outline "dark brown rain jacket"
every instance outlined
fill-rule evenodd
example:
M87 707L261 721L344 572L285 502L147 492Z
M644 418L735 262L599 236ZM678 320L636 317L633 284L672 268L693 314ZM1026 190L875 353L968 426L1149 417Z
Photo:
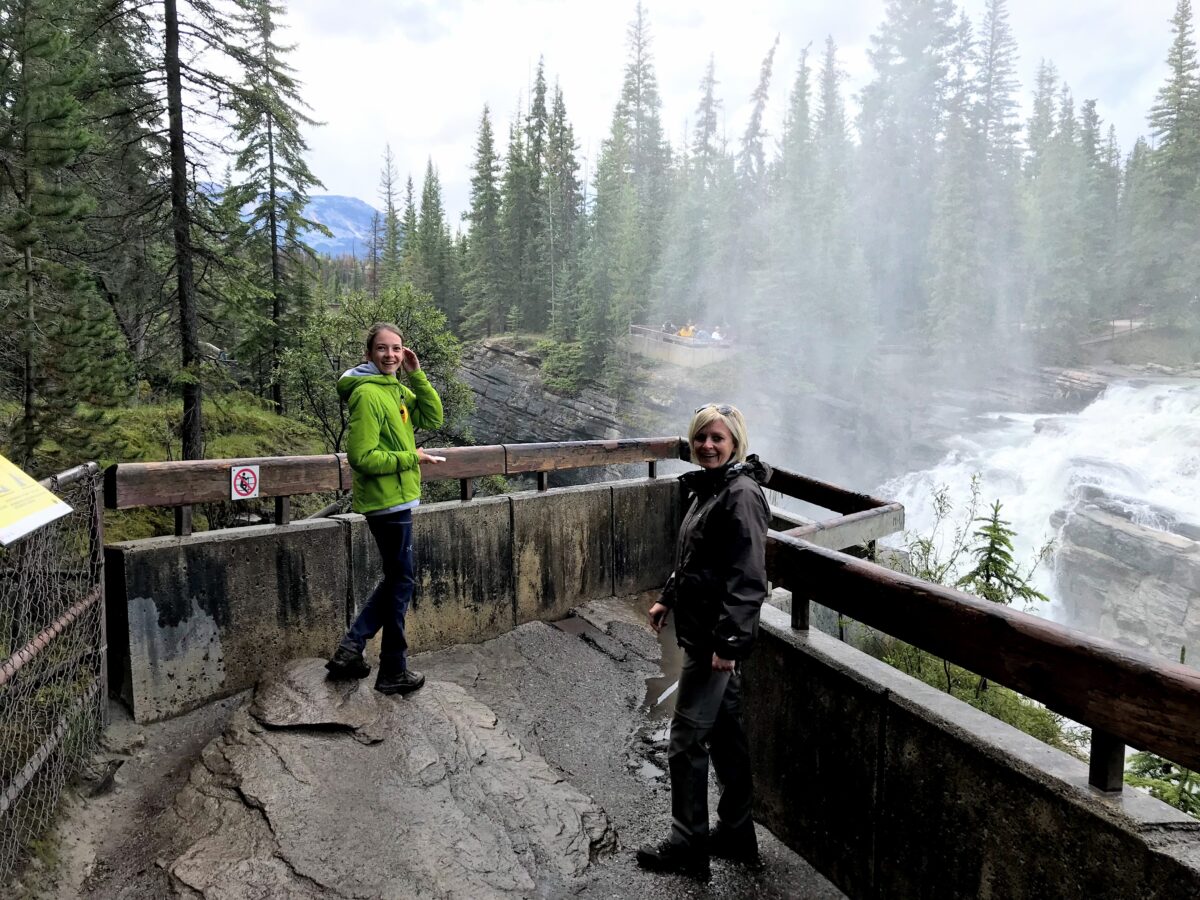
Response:
M678 537L675 569L663 590L661 601L673 610L678 644L693 657L703 659L715 653L723 659L740 660L748 657L758 632L760 608L767 595L765 551L770 512L761 486L770 478L771 469L751 454L743 463L732 463L717 469L688 472L679 479L693 498Z

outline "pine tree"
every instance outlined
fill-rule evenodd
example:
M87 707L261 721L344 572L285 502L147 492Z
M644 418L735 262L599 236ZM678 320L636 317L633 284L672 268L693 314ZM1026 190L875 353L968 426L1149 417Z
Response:
M549 300L550 262L548 244L548 176L546 172L549 117L547 106L547 87L544 70L544 61L539 58L529 110L525 123L524 160L528 182L528 206L522 265L523 276L520 294L520 317L524 327L536 332L545 331L549 319Z
M986 280L986 264L982 256L981 226L976 201L984 192L981 167L986 161L980 146L983 138L968 66L973 52L971 30L964 14L956 31L956 40L949 56L950 72L945 144L939 163L930 240L929 322L927 328L938 361L944 370L960 377L978 366L992 334L993 320Z
M876 292L890 300L882 311L884 323L907 331L925 323L925 286L929 271L928 240L932 210L938 139L943 127L947 55L954 40L952 0L887 0L884 24L872 38L868 55L876 74L863 92L859 122L863 172L870 173L861 190L866 248Z
M5 98L0 125L0 152L5 160L0 170L0 286L6 296L2 325L17 337L21 411L12 436L19 465L40 471L39 451L44 440L95 384L88 370L105 357L92 358L85 347L88 337L98 337L91 325L87 275L70 249L82 236L82 224L93 202L74 172L93 138L85 126L80 94L89 52L78 41L82 21L78 4L48 0L21 0L0 23L7 59L0 84Z
M517 329L533 326L525 320L529 312L523 301L523 292L530 279L529 250L532 238L535 198L532 188L533 177L527 153L525 132L515 121L511 126L501 186L500 231L504 262L504 285L502 294L506 328Z
M1159 228L1164 267L1160 275L1154 304L1156 317L1165 323L1200 326L1200 271L1195 262L1200 252L1200 74L1193 31L1191 0L1178 0L1172 23L1173 40L1167 58L1169 78L1159 91L1149 116L1152 132L1158 143L1153 156L1155 177L1159 184L1161 204Z
M423 185L420 210L415 233L411 236L412 252L410 259L410 281L417 290L431 295L453 329L460 314L451 239L442 204L440 180L431 158L429 159Z
M552 335L560 340L573 340L576 328L576 302L579 285L579 256L582 244L583 212L582 190L578 173L579 165L575 155L577 148L573 129L567 117L565 101L561 90L556 84L548 130L544 186L547 213L544 236L539 240L548 254L549 290L549 322Z
M1017 48L1008 20L1007 0L987 0L976 56L979 140L977 149L983 156L980 166L979 207L979 253L985 264L981 301L990 314L994 348L1008 348L1015 337L1020 315L1019 291L1022 285L1017 274L1022 268L1019 235L1019 199L1020 154L1017 143L1019 129L1016 70Z
M383 229L380 265L380 278L384 284L393 284L401 277L402 265L402 249L405 237L409 232L400 217L398 189L398 174L390 144L386 144L380 176L379 197L383 204ZM412 209L412 180L408 179L406 215Z
M299 238L301 230L331 235L327 227L304 216L310 189L323 187L303 158L308 148L300 127L319 124L305 113L294 71L284 58L293 47L277 44L275 34L283 7L268 0L239 0L241 22L250 39L244 50L247 66L247 78L234 94L236 120L235 141L241 146L235 165L244 176L236 191L239 201L251 207L247 226L264 237L270 288L270 327L268 367L271 399L277 412L283 412L283 391L278 372L285 331L296 330L303 310L297 299L297 273L316 258L312 248Z
M465 269L465 304L462 331L469 336L490 336L502 330L505 312L503 301L503 261L500 228L499 160L496 153L489 111L485 104L480 122L471 182L470 207L467 216L470 227Z
M1015 534L1008 521L1001 519L1002 503L998 500L993 503L989 516L976 518L979 527L973 534L975 541L969 551L975 559L974 568L957 580L956 585L992 602L1007 605L1018 599L1027 602L1048 601L1048 597L1031 586L1032 571L1024 573L1013 559L1013 540Z

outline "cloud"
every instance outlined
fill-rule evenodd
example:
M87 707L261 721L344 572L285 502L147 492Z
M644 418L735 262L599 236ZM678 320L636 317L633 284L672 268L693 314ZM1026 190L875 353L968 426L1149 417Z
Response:
M539 56L544 56L548 82L559 80L581 149L592 172L621 87L634 2L598 4L582 0L364 0L341 4L321 0L294 0L288 6L284 39L299 44L291 60L304 84L303 95L326 126L306 132L312 149L310 164L330 191L375 200L383 146L390 142L403 178L411 172L419 189L427 158L432 156L442 182L448 218L454 223L468 203L470 170L480 112L487 102L502 154L511 120L526 102ZM835 4L786 0L650 0L646 6L667 134L674 145L689 135L699 97L699 84L710 54L715 56L727 135L734 147L742 134L762 59L776 36L780 36L767 120L771 135L778 137L801 50L808 44L815 71L827 35L833 35L847 79L843 86L852 116L856 94L872 77L865 50L885 15L882 0ZM1037 60L1051 57L1078 100L1095 97L1104 120L1114 123L1125 151L1146 130L1145 115L1163 78L1174 0L1059 2L1010 0L1010 21L1018 44L1021 97L1027 112ZM963 0L972 22L981 23L985 0Z

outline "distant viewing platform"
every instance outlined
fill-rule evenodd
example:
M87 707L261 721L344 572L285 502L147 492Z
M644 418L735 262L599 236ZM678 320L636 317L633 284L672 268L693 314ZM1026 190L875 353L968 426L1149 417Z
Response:
M727 360L735 346L727 339L700 338L695 336L689 337L644 326L630 325L629 346L632 351L646 357L685 367L696 368Z

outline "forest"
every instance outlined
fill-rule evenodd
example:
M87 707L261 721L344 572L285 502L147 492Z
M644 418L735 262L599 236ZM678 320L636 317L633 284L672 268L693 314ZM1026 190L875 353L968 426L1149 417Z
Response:
M919 376L934 379L992 378L1014 364L1070 364L1083 340L1136 320L1195 339L1200 332L1200 77L1191 0L1177 0L1161 83L1141 136L1125 151L1102 117L1103 98L1076 98L1050 59L1039 62L1033 85L1021 85L1006 0L990 0L975 23L950 0L888 0L870 43L871 80L850 98L834 35L805 50L793 72L776 71L777 38L760 60L696 59L697 86L688 142L670 143L663 126L650 10L638 3L628 27L619 98L592 172L584 174L564 88L539 66L521 105L505 120L486 107L479 111L468 213L460 224L446 216L435 159L415 183L384 147L370 251L362 257L319 257L304 240L320 227L304 211L323 184L307 163L306 133L321 126L304 99L303 75L289 65L285 5L264 0L3 0L0 16L0 324L10 337L0 348L0 452L41 476L83 460L212 458L339 449L346 422L333 390L336 375L362 357L357 335L374 319L398 321L447 400L447 422L433 443L467 442L470 392L456 375L463 342L509 332L539 335L562 391L592 379L615 393L632 389L621 343L632 324L718 322L789 384L869 385L877 352L901 345L926 361ZM725 65L758 68L750 115L741 135L726 135L719 75ZM773 91L786 95L786 120L769 134L764 114Z

